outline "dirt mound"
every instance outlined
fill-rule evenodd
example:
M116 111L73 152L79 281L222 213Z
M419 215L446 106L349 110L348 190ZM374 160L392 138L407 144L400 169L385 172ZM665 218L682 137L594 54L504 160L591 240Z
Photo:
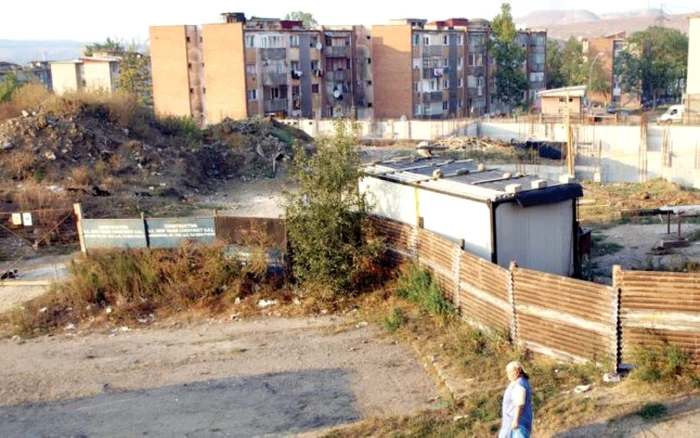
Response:
M176 117L156 118L150 110L125 96L79 95L64 97L50 96L32 109L23 110L19 116L0 122L0 179L8 186L3 189L10 191L18 182L33 181L68 191L78 197L106 197L121 193L144 198L159 196L181 198L189 191L208 192L222 181L238 178L274 177L279 167L293 158L293 143L308 144L313 140L300 130L268 119L245 121L227 120L203 130L189 119Z

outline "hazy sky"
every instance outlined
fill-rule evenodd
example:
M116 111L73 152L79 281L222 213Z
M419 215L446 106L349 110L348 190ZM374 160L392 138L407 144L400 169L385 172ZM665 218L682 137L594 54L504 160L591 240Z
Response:
M135 38L144 41L148 38L148 25L187 24L197 24L218 22L220 12L244 12L247 16L280 17L291 10L304 10L312 13L321 24L381 24L392 18L415 17L433 20L452 17L479 18L491 18L498 12L500 1L461 1L443 2L432 7L430 1L402 0L387 1L377 0L326 1L298 0L292 1L270 0L245 1L221 0L178 1L130 0L105 1L97 0L43 0L19 1L15 0L6 5L0 15L0 39L67 39L83 41L102 40L108 36L130 40ZM539 9L587 9L598 14L650 7L659 8L660 1L648 2L644 0L589 0L585 2L578 0L512 0L514 15L518 17ZM671 0L665 5L668 13L688 13L700 10L700 0Z

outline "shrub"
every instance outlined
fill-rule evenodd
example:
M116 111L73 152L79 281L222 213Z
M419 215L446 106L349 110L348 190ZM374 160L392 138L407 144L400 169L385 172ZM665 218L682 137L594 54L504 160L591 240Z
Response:
M323 138L318 141L317 152L313 155L300 146L296 145L294 166L300 189L294 193L285 193L286 222L293 259L294 274L301 283L316 283L328 287L333 294L352 294L369 285L369 280L377 275L376 264L382 252L382 244L375 235L368 220L369 206L364 195L359 192L360 163L354 127L341 122L336 123L336 135L331 138Z
M195 120L190 117L172 116L166 116L158 119L157 124L160 130L164 135L175 136L181 136L185 138L186 144L188 146L194 146L202 142L204 138L204 133L199 127Z
M80 185L86 185L90 184L91 178L91 173L90 169L86 166L81 166L75 167L71 170L71 176L75 184Z
M631 376L638 380L646 382L652 382L671 381L683 376L690 371L689 367L690 363L690 353L671 344L664 344L663 346L657 347L647 346L633 350L633 361L635 368Z
M24 180L33 176L38 168L39 162L35 154L29 151L12 151L4 161L12 177L17 180Z
M397 286L397 295L410 301L420 306L423 311L441 317L449 317L455 314L455 310L453 305L443 294L439 286L432 278L429 272L415 265L410 265L399 278Z

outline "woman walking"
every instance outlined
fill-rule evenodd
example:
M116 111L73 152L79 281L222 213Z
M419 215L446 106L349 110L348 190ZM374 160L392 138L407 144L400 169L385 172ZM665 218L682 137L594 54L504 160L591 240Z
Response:
M519 362L515 361L510 363L506 367L506 374L510 383L505 392L503 400L502 411L502 426L499 434L499 438L529 438L531 434L533 418L531 399L531 389L529 381L529 377Z

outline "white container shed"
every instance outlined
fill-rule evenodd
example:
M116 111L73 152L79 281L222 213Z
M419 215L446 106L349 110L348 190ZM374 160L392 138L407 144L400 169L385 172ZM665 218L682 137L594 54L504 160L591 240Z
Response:
M470 161L457 161L431 157L416 159L387 161L364 166L360 187L361 192L366 193L375 214L412 225L422 227L463 245L462 249L507 268L511 261L516 261L520 267L566 276L574 275L579 264L577 246L578 238L577 199L583 196L582 186L574 182L545 180L533 175L508 174L496 168L487 169Z

